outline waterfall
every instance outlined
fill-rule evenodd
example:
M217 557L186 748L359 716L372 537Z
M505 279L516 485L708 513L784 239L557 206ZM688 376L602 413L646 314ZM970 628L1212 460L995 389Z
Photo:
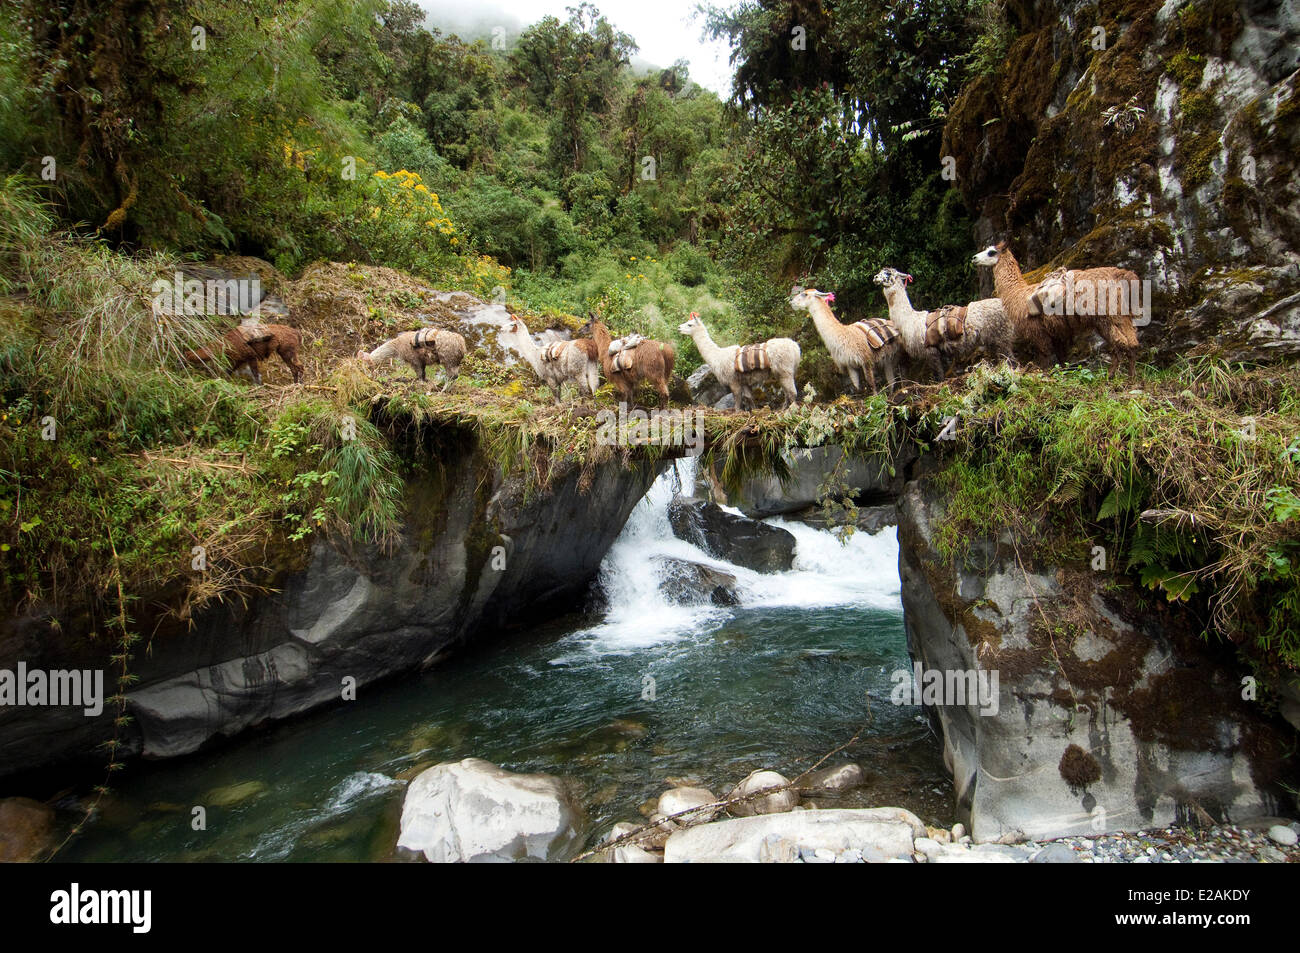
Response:
M696 459L684 458L660 476L634 510L602 564L598 581L608 600L605 618L597 625L575 635L590 650L603 654L626 654L653 645L707 634L732 615L749 608L806 607L859 607L901 612L897 534L892 527L873 535L858 531L844 544L835 534L794 521L772 518L764 521L792 533L797 541L792 571L765 575L714 557L672 534L667 508L678 491L689 495L694 487ZM662 565L655 558L663 556L700 563L736 576L740 606L727 608L710 605L677 605L660 588Z

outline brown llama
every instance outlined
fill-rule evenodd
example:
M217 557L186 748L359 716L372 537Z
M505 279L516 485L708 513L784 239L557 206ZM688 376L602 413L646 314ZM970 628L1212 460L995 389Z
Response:
M660 409L669 406L669 383L675 361L675 350L671 344L651 339L641 339L632 345L621 349L615 354L611 354L611 335L606 325L597 318L591 318L580 332L589 336L595 343L606 379L615 385L623 402L634 406L636 385L643 380L649 380L658 392Z
M1105 268L1051 273L1043 282L1033 285L1025 281L1017 261L1004 241L988 247L973 257L974 264L993 268L996 293L1003 303L1016 331L1017 339L1028 342L1034 349L1037 363L1045 369L1053 363L1064 363L1073 342L1091 331L1098 333L1107 344L1111 355L1110 376L1116 376L1122 359L1126 358L1130 383L1135 378L1138 341L1133 319L1139 312L1135 307L1140 282L1136 273L1125 269Z
M457 333L443 329L423 328L418 330L403 332L371 351L358 350L357 358L369 364L384 360L401 360L413 369L421 381L427 381L426 367L431 364L439 364L444 368L446 379L443 387L444 391L454 381L467 351L467 345L464 337Z
M255 324L229 329L220 341L192 350L183 351L182 357L187 363L219 370L223 361L228 365L226 369L232 376L244 369L256 385L262 385L259 361L268 359L272 353L278 354L292 374L294 383L301 383L304 369L296 357L301 344L301 333L290 326L275 324Z

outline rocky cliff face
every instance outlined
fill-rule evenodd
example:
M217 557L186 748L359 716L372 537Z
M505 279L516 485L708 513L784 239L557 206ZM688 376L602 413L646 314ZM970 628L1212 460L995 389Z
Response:
M1284 0L1009 0L1006 14L1017 35L1001 67L967 86L950 113L940 153L956 160L957 184L977 216L977 243L1005 235L1025 268L1126 266L1153 283L1152 322L1138 333L1144 350L1165 358L1191 350L1242 358L1300 356L1300 176L1294 160L1300 147L1300 102L1296 91L1300 51L1300 7Z
M940 732L960 805L969 812L976 841L1016 840L1109 830L1131 830L1183 821L1235 819L1294 811L1295 769L1285 755L1294 746L1295 730L1255 701L1230 645L1206 644L1186 609L1132 588L1125 578L1084 567L1034 565L1009 538L974 541L964 562L954 567L938 556L934 540L943 512L941 498L921 479L908 482L899 501L900 574L910 654L926 673L972 673L993 691L987 702L950 693L928 709Z
M127 696L133 720L126 738L127 750L149 757L169 757L194 751L209 740L344 700L349 683L361 690L377 680L431 664L466 641L578 608L604 555L660 468L614 460L585 475L577 468L558 477L548 489L527 493L517 481L509 480L466 439L429 469L436 475L412 481L407 488L408 529L392 553L319 542L275 578L272 591L247 603L217 608L196 618L193 630L155 633L147 651L137 651L134 667L140 679ZM62 763L103 761L98 743L111 735L111 708L96 718L85 717L78 708L0 708L0 776ZM13 669L21 659L31 668L108 668L108 647L71 628L55 633L39 620L10 620L0 631L0 668Z

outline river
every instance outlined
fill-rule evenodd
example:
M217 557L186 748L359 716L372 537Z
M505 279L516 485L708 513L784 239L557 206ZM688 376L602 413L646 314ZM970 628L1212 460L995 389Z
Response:
M63 860L382 861L393 857L405 779L429 764L475 756L517 771L543 771L574 779L588 808L592 841L618 820L641 820L641 808L675 780L689 779L721 794L752 770L769 767L792 777L864 728L857 744L828 763L856 760L869 775L865 788L822 806L904 806L932 824L951 825L956 816L939 746L918 708L890 705L891 673L908 667L900 597L896 530L854 534L845 545L829 532L773 518L798 538L794 570L765 576L716 560L672 535L665 511L679 480L691 481L691 461L681 461L653 485L602 564L599 598L584 613L490 640L425 674L361 689L358 701L302 718L169 763L134 763L119 776L92 824L59 855ZM672 606L660 590L652 559L659 554L694 560L728 571L739 579L740 606ZM195 805L205 809L205 830L194 830Z

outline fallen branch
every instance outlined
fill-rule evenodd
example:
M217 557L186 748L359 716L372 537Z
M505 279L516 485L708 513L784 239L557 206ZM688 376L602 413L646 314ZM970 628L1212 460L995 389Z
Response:
M803 779L836 754L853 745L870 724L858 729L848 741L824 755L809 768L784 785L775 785L742 795L733 795L669 815L656 822L644 824L633 830L601 844L575 857L571 862L575 863L630 842L639 840L655 832L660 832L664 822L678 822L678 818L690 818L679 823L680 829L686 829L708 822L710 818L690 817L704 812L715 813L720 809L725 809L733 805L795 789Z

